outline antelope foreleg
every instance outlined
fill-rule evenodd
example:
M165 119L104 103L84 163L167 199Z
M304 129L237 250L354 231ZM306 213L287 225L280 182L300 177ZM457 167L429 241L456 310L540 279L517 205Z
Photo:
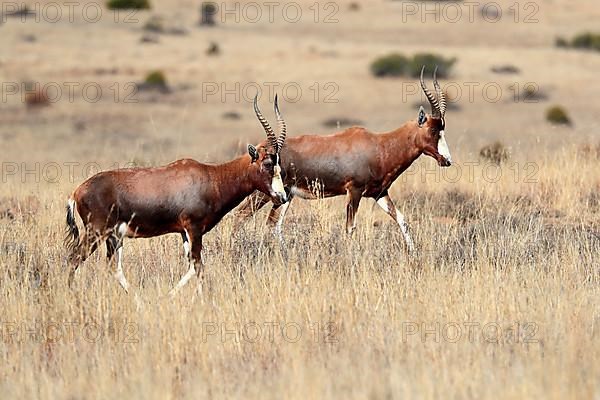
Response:
M409 231L409 227L405 220L404 216L397 208L394 204L389 195L385 195L378 199L377 203L390 217L394 219L399 226L401 230L403 236L408 249L409 254L414 254L415 250L415 246Z
M348 235L352 235L356 227L356 214L362 197L361 193L355 190L347 189L347 200L346 211L347 215L346 224L346 230Z

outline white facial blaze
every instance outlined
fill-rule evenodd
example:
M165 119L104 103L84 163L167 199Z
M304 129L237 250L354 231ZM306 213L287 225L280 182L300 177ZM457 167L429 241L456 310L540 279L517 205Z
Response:
M278 195L283 197L285 196L285 192L283 182L281 176L281 168L278 164L274 166L274 175L273 175L271 187L273 192Z
M452 162L451 156L450 153L445 137L445 132L442 130L439 137L438 144L438 153L444 157L447 161Z

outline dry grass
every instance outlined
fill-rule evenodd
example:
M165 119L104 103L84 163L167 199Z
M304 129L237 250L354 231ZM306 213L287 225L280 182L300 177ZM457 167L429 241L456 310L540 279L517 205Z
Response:
M234 233L231 216L206 237L207 273L203 296L192 301L195 283L191 282L174 302L160 299L184 271L180 239L175 236L125 242L125 272L145 304L138 311L132 297L124 294L110 275L102 253L92 257L79 271L74 290L67 289L62 246L64 203L59 191L40 188L36 195L44 206L34 214L1 221L0 230L2 271L0 297L3 308L2 365L0 391L8 398L103 398L121 396L132 398L308 398L313 397L374 398L592 398L599 394L598 335L600 230L597 219L599 174L583 177L577 171L598 171L598 160L562 153L538 162L539 170L530 183L512 177L507 166L496 184L483 180L483 166L474 167L473 180L465 173L456 184L435 178L431 161L422 161L395 187L394 196L410 221L421 255L408 262L397 227L369 201L363 201L355 238L344 236L342 200L296 201L287 217L287 262L263 224L265 212ZM10 185L1 194L20 193ZM430 172L424 183L420 172Z
M199 3L191 0L152 1L153 10L136 13L136 23L114 23L110 12L99 23L84 22L79 4L74 22L35 22L9 18L0 25L0 81L56 83L67 93L66 82L80 82L72 102L65 96L46 107L27 107L23 90L2 100L0 116L1 173L0 196L0 398L310 398L591 399L600 397L600 264L600 196L598 104L600 57L596 54L554 48L554 38L596 28L600 13L596 0L538 2L537 24L515 23L509 10L514 0L499 0L505 13L502 22L489 24L478 15L473 22L458 22L422 23L418 15L403 22L402 1L365 2L353 11L350 1L339 1L338 24L314 23L313 0L300 0L305 15L297 25L284 22L279 13L274 23L227 22L211 29L198 27ZM207 268L204 295L192 301L194 279L174 302L161 299L185 271L180 240L176 235L125 242L125 274L144 302L139 311L133 297L125 295L110 274L102 249L81 267L73 290L67 289L63 246L65 197L84 179L84 167L162 164L184 156L211 161L229 159L263 136L250 107L254 84L277 82L290 135L332 133L321 121L357 119L374 131L388 131L415 117L422 98L405 90L415 79L375 79L368 68L375 58L388 53L432 52L458 58L452 77L441 84L458 84L463 94L447 115L447 137L457 164L442 173L431 160L421 160L393 186L392 195L410 223L420 254L412 261L406 259L401 235L394 223L369 200L362 202L355 238L345 236L343 199L310 202L294 201L287 218L287 260L264 225L265 211L234 233L232 215L205 237ZM154 69L166 72L172 92L136 94L137 103L126 102L133 85ZM477 162L479 148L498 140L511 149L511 158L500 166L475 165L471 174L468 161ZM141 44L147 22L156 16L182 30L176 35L158 35L158 43ZM544 118L548 104L560 103L573 112L573 127L552 127ZM532 81L548 97L536 103L514 102L516 85L523 90ZM104 96L96 103L83 100L82 86L91 83L100 85ZM492 82L504 90L500 102L486 102L481 89ZM520 74L502 76L491 71L493 65L515 65ZM297 83L304 93L296 103L294 93L282 93L283 85ZM326 103L327 83L336 84L335 103ZM205 83L218 83L221 92L205 97ZM203 54L211 42L219 44L219 57ZM57 162L63 174L52 184L53 170L47 162ZM238 83L249 92L221 97ZM467 83L478 83L473 100L469 99ZM532 10L519 3L521 20ZM496 167L503 172L497 183L483 177L496 177ZM271 117L266 95L260 104ZM322 19L329 12L320 2ZM69 176L70 162L79 162Z

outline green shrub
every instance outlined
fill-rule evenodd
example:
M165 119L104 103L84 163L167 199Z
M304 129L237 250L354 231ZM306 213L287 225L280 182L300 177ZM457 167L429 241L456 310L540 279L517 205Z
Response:
M558 106L553 106L547 110L546 114L546 118L550 123L558 125L571 125L571 121L566 112L562 107Z
M148 85L152 86L163 87L167 87L167 81L165 76L163 72L158 70L152 72L147 75L144 82Z
M108 9L150 9L150 4L148 0L108 0L107 5Z
M375 60L371 65L371 71L373 75L377 77L394 76L405 76L408 69L409 63L409 59L403 55L395 53L385 56L381 57Z
M592 50L600 51L600 34L595 34L587 32L588 33L583 33L576 36L572 41L571 46L575 48L587 49Z
M566 48L570 47L580 49L600 51L600 34L585 32L577 35L570 41L561 37L556 39L555 44L557 47Z
M456 58L447 59L439 55L428 53L419 53L413 57L409 73L411 77L419 77L422 68L424 65L427 71L433 71L437 65L438 68L437 77L442 78L447 78L453 65L456 61Z
M377 77L395 76L400 76L419 77L422 67L425 66L426 70L432 73L436 66L438 67L437 77L441 78L445 78L449 76L452 67L456 60L455 58L447 59L439 55L428 53L419 53L410 58L398 53L393 53L377 59L372 63L370 68L373 75Z

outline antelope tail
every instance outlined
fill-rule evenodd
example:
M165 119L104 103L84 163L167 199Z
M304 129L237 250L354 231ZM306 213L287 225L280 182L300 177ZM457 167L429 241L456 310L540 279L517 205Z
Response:
M66 207L66 223L67 227L66 232L66 236L64 242L66 248L72 253L75 251L79 244L79 231L76 223L75 216L76 204L75 199L69 198L68 203Z

